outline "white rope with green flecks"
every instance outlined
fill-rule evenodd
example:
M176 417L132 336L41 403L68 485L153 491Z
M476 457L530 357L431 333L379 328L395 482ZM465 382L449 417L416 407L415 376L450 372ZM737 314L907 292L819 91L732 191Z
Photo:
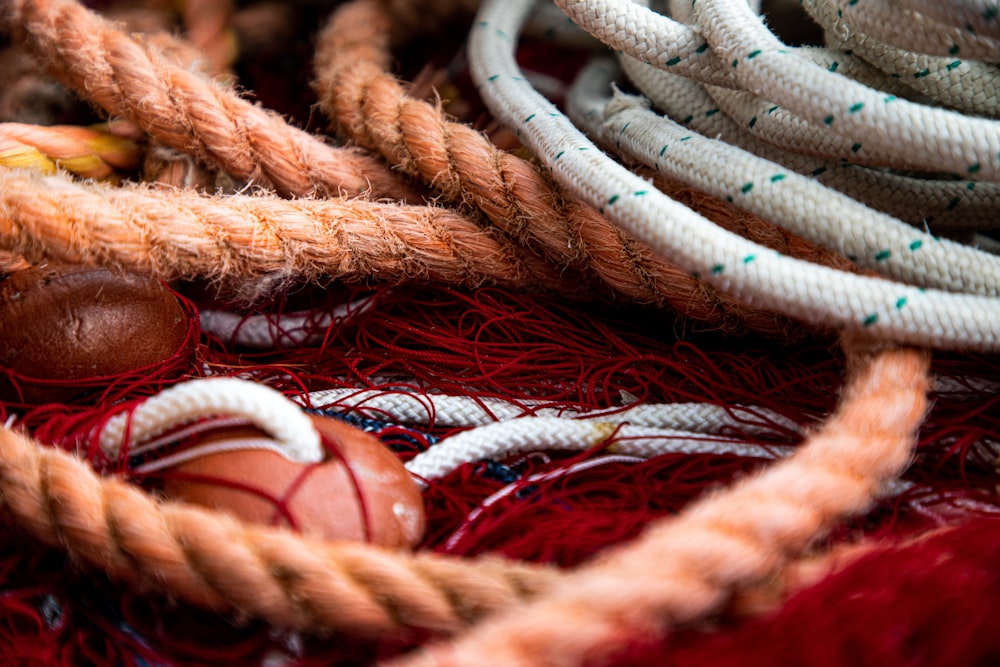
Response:
M829 0L829 7L841 15L845 24L854 31L860 31L884 43L898 48L923 54L953 58L996 59L1000 54L1000 43L993 37L970 30L961 24L942 22L915 9L904 6L896 0Z
M795 146L788 146L788 150L763 140L751 131L761 121L758 115L733 118L707 91L706 86L655 68L623 54L618 60L628 78L653 104L657 110L703 136L715 138L810 177L871 207L933 233L951 230L992 229L1000 227L1000 184L948 179L918 178L879 169L871 169L841 161L833 161L794 152ZM798 149L813 152L812 148L799 143Z
M895 0L896 4L921 13L926 16L947 24L961 27L965 30L979 34L995 37L1000 37L1000 3L996 0Z
M555 0L580 26L614 48L660 68L706 83L747 90L862 148L894 152L913 164L933 165L935 169L961 177L995 181L1000 179L1000 123L985 118L971 117L955 111L916 103L846 78L821 67L779 41L761 22L744 0L697 0L694 6L697 29L679 23L628 0ZM828 0L803 0L804 6L818 5Z
M618 94L612 102L606 95L613 77L607 67L589 66L570 103L580 125L629 157L773 221L802 236L854 259L857 263L903 281L928 287L997 297L1000 275L995 270L998 258L952 242L938 240L801 175L721 141L709 139L650 111L642 98ZM764 196L758 196L761 187L767 189Z
M968 53L958 57L958 45L954 55L930 55L915 52L884 42L864 29L858 29L850 19L857 18L858 7L868 7L870 0L852 5L847 0L827 0L803 4L807 11L825 30L828 43L841 51L850 51L872 63L913 90L928 96L939 103L967 113L996 118L1000 107L996 93L1000 80L1000 68L993 64L971 59ZM918 31L921 24L911 21L902 25L905 30ZM1000 48L991 40L993 47L990 54L994 60L1000 58ZM910 34L910 44L921 45L920 36ZM843 5L852 11L843 11L836 5Z
M512 56L519 32L531 1L493 2L484 3L470 38L469 63L483 97L497 116L517 130L521 138L550 168L555 178L658 254L752 306L758 306L821 325L869 333L902 342L946 348L1000 349L1000 301L994 298L950 293L891 281L851 275L788 258L725 231L656 190L650 184L602 154L557 108L535 92L525 79ZM709 37L716 43L730 39L722 53L742 52L755 36L728 36L728 31L744 29L708 11ZM767 197L789 177L780 170L742 183L739 193ZM978 143L972 139L960 142L950 153L966 158L999 141ZM759 52L750 61L763 54L761 77L776 66L784 66L783 54ZM996 126L987 120L978 125L958 114L951 114L979 129ZM697 6L699 21L704 20L706 5L717 3L705 0ZM784 78L786 88L804 94L808 91ZM715 9L743 16L740 8L720 6ZM658 44L647 34L638 34L647 46ZM816 67L810 63L798 61L790 67ZM735 75L752 81L755 75L742 72ZM975 171L997 172L996 164ZM930 109L930 120L942 120L935 113ZM885 118L885 111L876 111L875 118ZM901 252L919 253L920 246ZM862 122L843 123L848 129ZM865 95L876 94L860 85ZM767 32L751 14L759 29Z

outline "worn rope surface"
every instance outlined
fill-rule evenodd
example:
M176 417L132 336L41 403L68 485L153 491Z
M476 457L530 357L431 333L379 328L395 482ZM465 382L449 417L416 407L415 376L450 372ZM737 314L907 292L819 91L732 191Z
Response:
M535 603L483 623L453 643L427 649L395 664L406 667L487 664L512 667L585 665L605 658L627 641L658 636L671 627L694 621L719 608L734 589L762 579L796 554L841 516L867 508L877 490L908 465L915 436L926 409L928 354L900 348L880 353L868 362L855 357L856 373L845 391L841 407L795 455L722 491L691 503L678 517L653 524L640 539L569 575Z
M544 287L575 293L571 282L546 263L449 210L431 207L409 207L345 199L309 199L289 200L241 195L216 197L183 191L156 191L138 185L115 188L75 183L61 176L44 177L13 170L0 170L0 246L34 260L50 257L72 262L107 265L140 272L151 272L165 280L196 276L223 282L251 297L260 290L292 280L340 279L359 282L377 274L391 280L428 279L471 286L487 282L514 287Z
M747 326L756 331L774 332L784 327L773 319L738 307L727 295L709 290L690 274L653 257L647 250L621 234L593 209L561 192L533 166L493 146L483 136L464 125L447 121L439 109L407 96L398 82L384 71L390 56L388 38L392 33L390 17L373 2L363 1L340 6L320 37L316 60L317 86L323 108L352 140L377 151L408 173L422 178L452 203L472 203L496 225L528 247L537 247L557 264L594 273L599 280L630 301L666 305L696 320L708 321L731 331Z
M42 126L19 123L0 123L0 166L33 168L52 175L59 167L81 177L99 179L111 176L117 169L126 170L133 169L141 159L139 146L132 140L114 135L103 129L72 126Z
M8 517L44 543L66 549L72 557L148 591L164 593L221 613L259 616L279 627L318 631L338 630L367 637L383 637L415 630L453 632L483 614L513 605L523 596L536 593L549 585L556 573L551 568L486 559L473 563L429 554L403 555L356 542L333 543L310 539L288 531L245 525L220 514L177 503L157 502L149 494L123 481L97 476L86 462L59 450L43 446L9 429L0 430L0 503Z
M237 178L290 195L369 193L373 196L417 200L411 189L383 165L357 149L335 148L318 138L290 126L277 116L244 100L195 73L175 65L147 45L140 44L74 0L19 0L5 3L4 22L15 37L47 63L55 76L112 114L130 118L158 141L193 155L204 162L219 164Z

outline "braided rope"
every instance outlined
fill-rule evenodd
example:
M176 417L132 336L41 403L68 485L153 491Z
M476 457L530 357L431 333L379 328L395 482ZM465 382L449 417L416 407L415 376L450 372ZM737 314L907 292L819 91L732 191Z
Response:
M1000 42L988 35L982 35L959 24L941 23L912 9L899 4L894 0L831 0L829 6L839 12L848 26L892 46L925 54L950 57L953 61L957 55L963 58L994 59L1000 57Z
M988 63L956 57L958 46L954 44L955 54L935 56L912 52L881 41L865 31L855 30L846 13L832 4L822 3L809 4L806 8L810 14L826 31L829 41L834 42L840 51L852 51L872 63L913 90L917 91L940 103L965 112L995 118L1000 112L995 92L1000 80L1000 68ZM926 20L901 24L909 31L926 24ZM995 43L990 53L994 59L1000 58L1000 50ZM919 36L910 34L911 43L923 44Z
M604 156L549 102L536 93L523 77L511 54L529 3L521 1L500 10L495 2L484 5L470 40L470 65L483 97L504 122L519 129L521 137L551 167L554 177L662 256L677 262L691 273L747 302L817 324L883 336L902 342L951 348L994 349L1000 344L1000 302L990 297L949 293L837 272L772 253L707 223L705 219L650 188L649 184ZM756 179L747 178L733 195L753 197L781 188L788 175L781 171L771 171ZM912 244L904 252L917 253L922 245ZM661 143L651 150L665 150Z
M260 186L270 186L287 195L370 193L377 197L416 199L411 189L381 163L356 149L333 148L319 138L294 128L275 115L246 101L195 73L174 65L147 44L137 42L74 0L15 0L6 4L4 19L11 33L45 62L56 77L111 114L130 118L152 137L166 145L191 154L204 163L218 163L237 178Z
M1000 203L1000 186L993 183L919 178L810 157L816 150L810 143L797 143L781 128L767 136L768 143L757 138L759 125L767 124L773 105L738 108L726 104L722 89L714 87L711 94L700 84L662 71L624 55L619 62L631 82L665 115L706 137L712 137L788 168L847 195L870 207L913 224L925 225L936 231L960 229L990 229L1000 224L995 213ZM832 62L839 64L857 62L854 58L844 57ZM750 100L750 93L730 93ZM784 150L770 141L777 141L791 150ZM752 95L755 105L764 102Z
M1000 37L1000 22L997 17L1000 13L1000 4L995 0L896 0L897 4L914 10L949 25L960 26L975 33L994 37Z
M668 453L732 455L770 459L791 454L791 447L752 445L734 437L701 434L679 430L630 425L619 419L587 420L574 420L555 417L536 417L486 425L454 435L413 458L406 465L407 471L422 480L434 480L445 476L467 463L490 459L501 459L515 454L534 451L585 451L607 445L608 451L617 455L650 458Z
M593 209L574 200L557 188L533 166L493 146L485 137L463 124L446 121L441 110L406 95L399 83L384 70L389 57L388 35L392 33L390 17L373 2L359 1L340 6L320 36L316 55L317 86L322 108L353 141L375 150L406 173L420 177L451 203L472 203L496 225L528 247L537 247L555 264L590 273L632 302L665 304L694 319L735 331L745 328L772 333L784 333L785 325L768 315L738 307L727 295L715 293L688 273L658 259L618 231Z
M51 175L60 167L81 177L100 179L111 176L118 169L134 169L140 160L139 146L129 139L116 136L100 128L87 128L72 126L40 126L17 123L0 123L0 167L30 167Z
M244 417L259 428L270 434L280 447L284 456L296 462L307 463L323 460L324 452L319 435L309 419L298 407L278 392L263 385L236 378L210 378L189 381L173 386L146 400L126 412L117 414L106 421L98 436L100 448L108 458L115 458L125 443L141 443L179 425L203 418L222 414Z
M47 256L70 262L107 265L152 274L166 280L184 277L202 277L226 282L238 291L253 294L279 281L335 279L359 281L378 276L397 281L427 279L472 286L488 282L513 287L543 287L577 294L573 281L546 263L453 212L440 208L399 206L359 200L291 200L240 195L216 197L175 190L157 190L139 186L111 188L96 184L79 184L59 176L44 177L13 170L0 170L0 246L34 260Z
M771 34L744 0L704 0L695 5L698 32L631 1L579 0L555 0L579 25L604 42L642 61L706 83L746 89L828 131L847 137L852 144L892 152L916 165L928 165L964 177L996 181L1000 175L1000 134L994 121L964 116L957 112L921 105L875 90L817 66ZM824 0L803 0L807 8Z
M618 421L638 426L675 429L700 433L716 433L728 428L735 428L751 434L774 433L777 427L795 433L800 429L794 422L773 411L754 406L723 406L706 403L636 404L627 407L587 412L559 408L543 407L536 401L511 401L487 397L475 398L459 395L419 394L411 391L384 389L357 389L343 388L310 392L303 400L309 404L374 419L384 419L406 423L456 427L473 427L524 417L557 417L565 419Z
M619 94L610 100L605 94L613 78L607 67L591 66L582 73L569 98L570 114L587 133L615 146L635 160L665 172L719 198L738 199L739 205L778 223L800 235L842 253L864 266L896 279L926 287L996 297L1000 286L1000 258L921 232L796 173L786 173L780 165L756 157L720 141L705 138L646 109L643 100ZM765 197L754 197L753 184L771 182Z

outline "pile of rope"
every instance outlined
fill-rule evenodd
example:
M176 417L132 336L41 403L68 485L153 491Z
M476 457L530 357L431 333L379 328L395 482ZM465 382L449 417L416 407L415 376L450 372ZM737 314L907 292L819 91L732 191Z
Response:
M747 445L734 436L711 451L777 460L649 524L640 536L572 569L492 557L462 558L426 551L406 554L361 543L327 542L160 499L17 427L32 421L12 407L0 436L0 507L9 525L138 591L168 595L223 615L257 618L284 630L424 644L419 651L393 658L393 665L625 665L629 651L724 612L770 582L806 589L818 543L900 486L932 404L931 357L1000 351L1000 262L994 237L1000 208L1000 122L998 118L999 6L986 0L806 0L801 3L825 36L826 45L789 46L761 18L797 12L799 3L671 0L653 8L633 0L483 1L353 0L335 5L316 39L312 91L335 136L309 131L239 94L235 66L240 46L287 41L295 31L257 4L272 26L256 33L230 2L183 2L184 39L102 7L103 14L74 0L2 0L0 22L11 50L34 59L23 80L56 79L106 119L90 127L16 119L0 123L0 241L5 271L50 260L144 273L178 285L197 283L219 300L249 308L308 284L436 284L467 292L490 287L576 303L621 304L668 312L685 326L740 346L744 340L842 342L846 372L838 406L805 433L779 413L739 406L627 406L617 416L559 405L408 393L393 401L364 383L325 394L282 385L282 393L310 406L335 405L374 417L463 428L406 463L427 486L463 465L529 451L590 451L615 440L615 455L655 458L664 427L696 453L700 434L782 427L802 437L795 447ZM419 53L443 26L469 30L463 53L484 113L502 122L517 140L450 115L439 98L392 74L401 54ZM295 348L325 341L336 321L379 306L361 298L325 319L202 313L202 327L227 345ZM172 423L243 411L276 430L291 422L256 404L235 384L220 383L182 401L159 395ZM523 45L567 50L573 83L524 69L516 57ZM139 419L138 402L103 415L94 438ZM820 560L853 562L876 548L864 542L846 557L835 547ZM964 533L946 526L946 536L924 536L927 553ZM118 435L100 454L114 460L121 446Z

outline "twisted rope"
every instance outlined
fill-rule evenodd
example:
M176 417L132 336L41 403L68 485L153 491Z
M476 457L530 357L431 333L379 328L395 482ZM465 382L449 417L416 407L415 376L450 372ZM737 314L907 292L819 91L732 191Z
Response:
M882 351L866 363L855 355L856 373L845 390L840 408L795 455L722 491L694 502L675 518L652 525L640 539L563 578L546 594L524 606L486 621L451 643L431 647L391 664L408 667L490 664L500 666L580 665L598 663L628 642L658 637L673 627L692 622L721 607L736 589L758 582L781 567L844 514L865 510L879 488L900 473L907 464L926 407L928 355L912 349Z
M5 4L4 24L14 37L47 63L54 76L111 114L130 118L160 143L193 155L205 163L218 163L236 178L289 195L369 193L374 196L418 201L411 188L376 159L356 149L334 148L320 139L290 126L279 117L240 98L197 74L175 65L150 46L134 40L74 0L14 0Z
M714 292L688 273L653 257L648 250L620 233L592 208L568 196L527 163L494 147L486 138L465 125L447 121L439 109L407 96L397 81L384 71L389 61L389 37L392 33L392 19L374 3L363 0L340 6L320 36L316 57L317 85L322 107L352 141L377 151L404 172L419 177L451 203L471 204L484 213L495 225L529 247L537 247L554 262L582 272L586 268L617 293L634 302L665 304L690 317L731 330L750 329L773 333L786 329L770 315L743 309L724 294Z
M51 175L60 167L82 177L99 179L111 176L116 169L127 170L135 168L140 160L140 149L136 143L126 138L116 136L102 129L71 126L41 126L16 123L0 123L0 167L30 167Z
M509 606L547 587L556 575L550 568L486 559L471 563L429 554L407 556L359 543L329 543L274 529L244 525L222 515L176 503L158 502L142 490L120 480L99 477L80 459L36 442L7 428L0 430L0 506L9 519L46 544L64 549L77 561L102 570L145 591L165 593L220 613L258 616L279 627L318 631L336 630L369 637L403 636L408 631L452 632L487 613Z
M13 170L0 170L0 247L34 260L49 257L71 262L106 265L156 275L165 280L194 276L220 281L251 296L276 282L329 280L362 281L376 276L395 281L426 279L471 286L488 282L513 287L543 287L580 295L570 277L453 212L433 207L408 207L357 200L288 200L240 195L216 197L175 190L159 191L140 186L110 188L95 184L79 184L58 176L44 177Z

